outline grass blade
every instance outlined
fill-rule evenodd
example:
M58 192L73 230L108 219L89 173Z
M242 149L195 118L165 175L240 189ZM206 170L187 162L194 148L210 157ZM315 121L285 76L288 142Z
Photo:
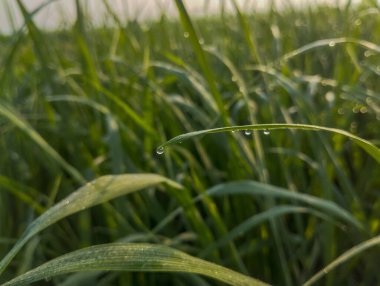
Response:
M321 270L302 285L305 286L309 286L313 284L328 273L330 272L338 266L355 256L360 254L364 251L370 248L380 244L380 236L377 236L373 238L363 242L357 245L345 252L328 265Z
M47 154L55 161L69 174L79 183L83 184L87 182L82 175L72 166L67 162L65 160L55 149L50 146L48 142L46 142L44 138L36 132L30 124L22 119L12 108L0 102L0 115L8 119L12 123L16 126L30 138Z
M253 181L237 181L239 182L234 182L218 185L208 190L207 195L211 196L230 195L245 194L254 196L261 195L266 197L281 198L299 202L319 210L330 216L339 218L352 225L360 229L363 228L362 224L348 212L333 202L315 197L307 194L292 192L282 188L267 184L265 184Z
M175 0L176 5L179 13L181 22L187 33L189 33L189 38L198 62L200 66L206 80L209 86L210 90L214 97L220 111L223 117L225 122L227 122L226 114L221 94L218 90L213 72L210 64L200 43L199 37L197 33L190 17L188 13L182 0Z
M237 237L241 235L246 233L253 228L260 225L265 222L277 217L282 216L289 214L302 213L309 214L320 217L327 220L332 220L328 216L324 216L323 213L310 209L302 207L285 205L281 206L277 206L269 209L261 213L252 216L234 228L230 231L226 235L221 237L210 245L198 255L202 257L206 256L212 251L223 246L233 240Z
M340 38L335 38L319 40L308 44L300 48L288 53L284 55L279 59L278 58L277 62L283 62L295 57L299 56L299 55L314 49L325 46L330 46L338 44L354 44L362 47L377 53L380 53L380 46L368 41L353 38L349 38L344 37Z
M163 148L167 146L187 140L191 138L203 135L214 133L251 130L265 130L292 129L302 130L321 131L325 131L334 133L342 135L347 137L351 139L379 163L380 163L380 149L378 148L370 142L346 131L339 129L321 126L314 125L300 124L290 124L277 123L273 124L259 124L251 125L233 126L218 128L196 131L180 135L173 138L158 147Z
M42 265L2 285L4 286L19 285L26 285L39 280L46 279L62 274L81 271L98 270L127 271L176 272L183 272L199 274L208 276L231 285L263 286L268 284L241 274L218 265L196 258L177 250L162 245L142 244L123 244L110 244L93 246L64 255Z
M108 201L114 198L162 183L166 183L175 188L181 188L181 186L174 182L161 176L153 174L128 174L124 175L110 175L101 177L85 185L58 203L43 214L30 224L21 237L11 250L0 262L0 275L13 258L26 243L35 235L39 232L58 221L72 214L91 207Z

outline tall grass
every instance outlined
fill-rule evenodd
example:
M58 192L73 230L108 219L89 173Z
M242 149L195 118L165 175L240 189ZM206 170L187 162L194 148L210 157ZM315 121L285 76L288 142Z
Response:
M35 12L27 10L21 0L16 2L25 22L24 27L12 35L0 37L0 261L0 283L15 285L39 280L38 285L218 285L218 280L233 285L297 285L317 283L321 285L375 285L380 283L378 270L380 219L380 169L379 165L380 127L380 20L378 3L364 0L361 5L337 8L317 6L302 10L290 6L280 11L273 8L263 14L244 11L233 0L234 13L196 18L189 16L184 1L175 1L180 17L176 20L163 15L156 21L142 23L120 19L112 8L112 2L103 1L115 26L93 26L80 2L76 1L77 19L72 28L62 31L48 32L40 30L34 21ZM103 183L85 196L90 188L111 178L121 183L115 188ZM299 130L304 129L334 131L330 132ZM203 137L191 136L215 132Z

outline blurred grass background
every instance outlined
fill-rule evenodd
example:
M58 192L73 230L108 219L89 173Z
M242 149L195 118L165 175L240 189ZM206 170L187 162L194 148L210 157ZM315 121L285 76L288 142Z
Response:
M77 20L70 29L52 32L41 31L34 23L32 12L26 9L22 1L16 1L25 21L25 27L15 34L0 37L0 255L4 256L21 233L36 216L84 183L105 174L138 173L158 173L183 184L187 191L180 194L158 192L159 188L123 197L69 218L46 230L24 249L0 279L4 281L61 254L86 246L120 240L162 243L277 285L299 285L347 249L378 234L380 230L380 169L378 163L350 141L338 135L297 131L272 131L268 136L258 131L248 135L239 132L210 135L168 148L161 156L156 153L157 146L174 136L191 131L230 125L262 123L301 123L340 128L380 145L380 19L377 1L362 1L361 5L336 7L316 6L301 10L288 7L280 11L273 8L265 12L252 14L241 11L236 3L234 12L188 19L181 1L177 1L181 22L163 15L155 22L122 21L112 9L112 2L105 1L113 26L92 26L80 1L76 1ZM290 192L308 194L336 203L364 225L362 229L336 221L331 221L306 213L275 214L278 207L301 204L293 200L241 194L206 198L195 204L191 199L215 186L239 180L250 180L284 188ZM48 281L45 285L75 285L75 279L83 285L95 280L98 285L217 285L214 281L183 274L105 273L97 276L63 277ZM350 261L330 274L319 285L377 285L380 281L377 269L379 248ZM213 251L204 251L243 222L266 211L270 218L255 227L246 227L239 236ZM159 226L180 205L187 211Z

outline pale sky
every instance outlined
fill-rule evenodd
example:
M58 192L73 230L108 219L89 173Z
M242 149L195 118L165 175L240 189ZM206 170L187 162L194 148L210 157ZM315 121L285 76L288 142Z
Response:
M123 18L127 17L140 19L157 17L160 13L160 9L170 16L175 16L176 12L174 0L107 0L113 10ZM36 14L34 18L38 26L49 29L54 29L62 26L64 22L69 25L75 20L75 0L57 0L49 4ZM22 25L23 21L15 0L0 0L0 33L8 33L12 31L13 27L18 28ZM226 0L183 0L191 14L214 13L219 10L220 3L224 1L229 7L232 1ZM104 22L104 0L81 0L82 3L87 6L94 21L100 23ZM237 1L244 11L255 9L264 9L267 3L271 3L272 0L237 0ZM296 5L304 5L309 3L326 2L333 4L338 2L344 3L348 0L273 0L277 4L292 3ZM45 2L51 2L51 0L22 0L29 11L32 11ZM360 0L355 0L351 2L360 2Z

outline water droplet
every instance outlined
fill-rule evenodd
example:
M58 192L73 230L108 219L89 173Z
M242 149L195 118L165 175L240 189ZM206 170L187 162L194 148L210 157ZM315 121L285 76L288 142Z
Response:
M339 108L338 111L339 116L340 115L344 115L345 113L345 112L344 108Z
M158 155L162 155L164 152L164 148L162 147L158 147L156 151L156 152Z
M189 33L187 32L185 32L184 35L185 38L188 38L189 37Z
M353 113L359 113L360 109L360 107L359 106L355 106L352 110Z
M245 129L244 134L248 136L252 134L252 130L246 130Z
M202 45L205 43L204 39L200 38L202 39L199 39L199 44Z
M367 113L368 111L367 107L364 106L360 108L360 113Z
M329 41L329 46L332 47L333 47L337 44L333 41L331 41L330 43Z
M332 92L330 91L326 93L325 96L326 100L331 103L332 102L335 100L335 94Z
M270 133L271 132L267 129L266 130L265 129L263 133L265 134L263 135L269 135Z

